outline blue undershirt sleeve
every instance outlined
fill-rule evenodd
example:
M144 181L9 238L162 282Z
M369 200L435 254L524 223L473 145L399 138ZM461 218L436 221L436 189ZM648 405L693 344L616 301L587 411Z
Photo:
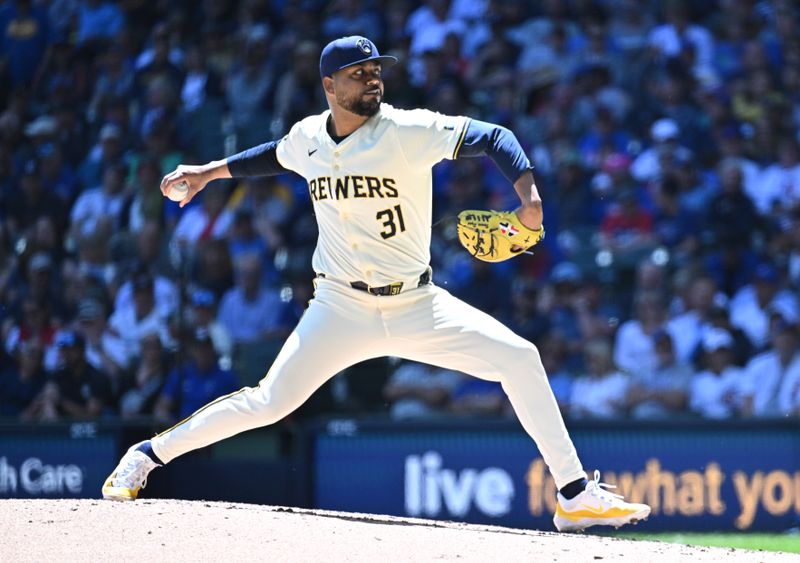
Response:
M281 174L290 171L280 164L277 157L277 147L281 140L277 141L270 141L254 147L245 150L227 158L228 169L233 177L269 176Z
M533 168L518 141L512 132L506 128L501 126L476 120L471 120L467 123L463 139L457 148L454 158L467 158L488 155L495 163L503 174L512 184L518 180L524 172Z

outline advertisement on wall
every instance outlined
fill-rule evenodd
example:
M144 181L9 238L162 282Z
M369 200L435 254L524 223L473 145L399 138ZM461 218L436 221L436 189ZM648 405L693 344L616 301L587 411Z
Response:
M13 434L0 432L0 498L93 498L98 496L100 485L114 464L117 454L116 440L108 436L99 435L91 424L66 426L52 431L45 430L34 433Z
M515 429L489 431L427 428L401 431L354 425L350 432L322 431L314 437L315 505L321 508L461 521L527 528L552 529L556 487L540 454L526 434ZM586 471L601 470L603 481L617 486L616 492L635 502L647 502L653 510L650 520L640 526L649 530L786 530L800 524L800 433L797 428L712 428L595 429L573 430L572 436Z

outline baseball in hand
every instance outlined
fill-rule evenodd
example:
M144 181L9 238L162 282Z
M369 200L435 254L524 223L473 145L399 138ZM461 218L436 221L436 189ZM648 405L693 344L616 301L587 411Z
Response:
M171 200L176 202L180 202L185 198L188 193L188 182L182 181L170 187L167 193L167 197Z

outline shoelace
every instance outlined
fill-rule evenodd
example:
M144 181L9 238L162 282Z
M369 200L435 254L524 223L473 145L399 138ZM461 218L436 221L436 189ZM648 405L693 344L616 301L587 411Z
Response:
M614 503L617 499L622 500L624 495L613 493L605 489L616 489L615 485L604 483L600 481L600 471L595 470L593 480L589 482L589 486L587 488L592 494L604 500Z
M136 457L135 452L128 460L126 464L117 474L115 481L115 485L122 486L126 488L133 489L137 488L141 489L145 488L147 480L147 476L150 470L147 458L141 461L136 458L141 456L146 457L143 453Z

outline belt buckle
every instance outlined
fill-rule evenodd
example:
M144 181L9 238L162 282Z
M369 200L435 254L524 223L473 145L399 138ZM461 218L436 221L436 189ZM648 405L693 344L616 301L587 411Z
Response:
M403 282L394 282L385 286L375 287L367 285L367 292L373 295L380 296L390 296L399 294L402 290Z

